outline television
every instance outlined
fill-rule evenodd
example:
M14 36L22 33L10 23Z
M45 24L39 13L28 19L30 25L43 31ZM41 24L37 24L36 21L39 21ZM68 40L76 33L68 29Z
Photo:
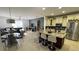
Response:
M15 20L13 19L7 19L7 23L15 23Z

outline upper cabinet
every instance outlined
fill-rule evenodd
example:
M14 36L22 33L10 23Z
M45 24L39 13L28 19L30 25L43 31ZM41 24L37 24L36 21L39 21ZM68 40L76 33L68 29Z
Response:
M73 15L68 15L56 17L55 18L51 17L46 18L48 17L46 17L45 22L46 20L46 26L55 26L56 23L62 23L63 26L67 26L68 20L72 20L77 19L79 20L79 14L71 14Z

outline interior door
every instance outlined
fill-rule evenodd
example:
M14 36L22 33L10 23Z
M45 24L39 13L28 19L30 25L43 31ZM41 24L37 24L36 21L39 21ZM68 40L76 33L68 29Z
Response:
M37 29L39 32L40 28L40 20L38 20L37 23Z

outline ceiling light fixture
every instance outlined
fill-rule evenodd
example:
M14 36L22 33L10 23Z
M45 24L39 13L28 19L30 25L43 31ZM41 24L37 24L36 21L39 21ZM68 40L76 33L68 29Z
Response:
M12 16L11 12L11 8L9 8L9 13L10 17L7 19L7 23L15 23L15 21L16 20L12 19L11 14Z
M61 9L63 7L58 7L58 9Z
M62 11L62 13L65 13L67 11Z
M42 8L42 10L45 10L47 8Z
M54 13L51 13L51 15L54 15Z

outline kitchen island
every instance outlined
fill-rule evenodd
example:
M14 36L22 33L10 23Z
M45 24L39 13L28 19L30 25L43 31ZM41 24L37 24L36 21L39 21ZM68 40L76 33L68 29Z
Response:
M44 43L47 43L44 45L48 45L48 42L49 42L54 43L50 45L53 46L57 48L61 49L64 43L64 39L66 35L66 33L60 32L53 32L49 33L46 31L39 31L39 43L41 39L42 40L43 39L43 44L45 39L45 41L48 41ZM45 38L42 38L42 35L45 35L47 37ZM48 38L51 37L51 40ZM53 37L54 37L54 38L53 39Z

